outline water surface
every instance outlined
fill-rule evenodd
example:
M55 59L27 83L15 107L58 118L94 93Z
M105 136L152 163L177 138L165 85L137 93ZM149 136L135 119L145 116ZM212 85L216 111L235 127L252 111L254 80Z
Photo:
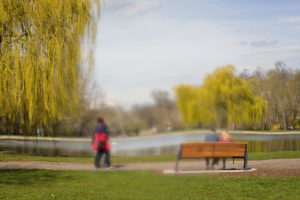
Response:
M148 155L171 154L176 154L181 143L186 142L203 142L206 134L202 133L177 133L175 134L158 135L145 137L110 139L111 147L111 151L112 155ZM18 139L6 138L0 138L0 145L1 149L12 150L22 153L30 153L46 155L58 155L73 156L94 155L94 151L91 150L90 146L91 142L90 139L64 139L56 138L52 140L40 138L33 139L27 138ZM266 135L260 134L232 134L234 141L238 141L247 142L249 152L263 152L286 151L300 151L300 134L270 134Z

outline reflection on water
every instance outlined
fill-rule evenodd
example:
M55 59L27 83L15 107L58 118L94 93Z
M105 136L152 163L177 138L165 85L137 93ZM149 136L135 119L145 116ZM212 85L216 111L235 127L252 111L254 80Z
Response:
M247 142L248 146L248 152L265 152L286 151L300 151L300 139L277 139L273 140L260 141L248 140L250 141L242 140L239 141L243 142ZM128 151L118 152L118 155L152 155L171 154L175 154L177 153L179 149L179 145L175 145L177 146L169 146L153 148L147 148L141 149L137 151L132 151L134 150Z
M112 155L128 156L137 155L149 155L172 154L177 154L181 142L204 141L205 134L198 134L192 133L190 134L185 134L163 135L141 138L119 139L112 139L111 142L112 146L111 151ZM71 140L57 140L17 139L0 139L0 149L11 150L21 153L29 153L43 155L79 156L94 155L94 151L91 150L90 145L90 140L84 139L75 141ZM263 152L286 151L300 151L300 134L288 135L244 135L233 135L234 141L240 141L247 142L249 152Z
M244 141L248 143L248 151L251 152L266 152L285 151L300 151L300 139L273 139L275 140L256 141Z
M0 150L10 150L15 151L18 153L27 153L41 155L50 155L73 156L82 156L93 155L94 152L90 150L90 142L86 141L77 141L57 140L53 140L31 139L1 139L0 137Z

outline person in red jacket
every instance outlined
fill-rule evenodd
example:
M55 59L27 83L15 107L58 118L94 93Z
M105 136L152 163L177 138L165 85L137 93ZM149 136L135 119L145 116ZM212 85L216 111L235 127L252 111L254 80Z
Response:
M97 120L98 123L97 124L95 128L92 140L92 149L97 150L94 163L95 167L96 168L100 168L101 158L104 153L104 165L105 167L109 167L111 166L110 159L110 150L109 137L109 133L107 125L105 123L104 119L101 117L100 116Z

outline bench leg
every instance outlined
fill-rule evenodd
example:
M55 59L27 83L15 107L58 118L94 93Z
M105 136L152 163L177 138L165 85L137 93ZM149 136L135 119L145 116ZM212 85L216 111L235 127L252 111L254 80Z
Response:
M244 160L244 164L243 169L246 170L247 169L248 157L248 153L246 148L245 153Z
M179 171L178 170L178 168L179 158L177 157L175 168L175 172Z
M180 149L178 153L175 167L175 172L179 171L178 170L178 167L179 161L181 157L182 146L180 146Z

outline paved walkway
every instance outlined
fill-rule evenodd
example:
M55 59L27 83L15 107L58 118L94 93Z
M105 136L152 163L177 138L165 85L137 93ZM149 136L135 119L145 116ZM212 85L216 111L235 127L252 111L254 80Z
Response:
M300 176L300 159L271 159L273 160L248 161L248 167L257 169L256 171L237 173L233 176L243 176L247 175L260 176ZM0 162L0 169L37 169L60 170L95 170L92 163L81 163L59 162L48 162L30 161L26 162L18 161L10 161L8 162ZM115 167L113 170L153 170L161 174L164 170L173 170L176 162L157 162L155 163L138 163L116 164L112 165ZM202 160L198 161L179 161L179 170L205 170L205 162ZM243 161L237 161L233 164L232 159L227 159L226 168L230 171L234 172L234 168L235 169L239 170L243 168ZM218 165L215 166L216 172L222 172L219 170L222 166L221 161ZM110 170L112 169L101 169L98 171L106 170ZM228 174L234 174L232 173L225 173Z

